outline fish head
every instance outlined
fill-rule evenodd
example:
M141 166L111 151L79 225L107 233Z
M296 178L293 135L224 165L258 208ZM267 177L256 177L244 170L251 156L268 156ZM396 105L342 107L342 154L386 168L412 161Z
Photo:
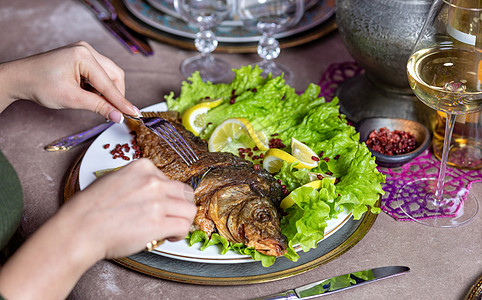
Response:
M279 257L285 254L287 250L287 239L281 232L280 227L279 214L270 199L262 197L255 197L246 201L231 212L228 224L231 234L238 240L244 240L247 247L253 247L259 252L266 255Z

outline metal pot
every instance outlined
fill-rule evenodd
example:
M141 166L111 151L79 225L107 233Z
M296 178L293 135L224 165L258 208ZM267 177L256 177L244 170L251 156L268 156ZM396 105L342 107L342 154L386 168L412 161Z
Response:
M418 36L421 30L432 2L431 0L336 0L336 15L339 32L350 54L365 71L365 73L343 83L337 91L342 112L353 122L358 122L361 118L379 116L405 118L420 121L428 126L432 112L427 116L427 107L415 98L409 86L406 73L406 64Z

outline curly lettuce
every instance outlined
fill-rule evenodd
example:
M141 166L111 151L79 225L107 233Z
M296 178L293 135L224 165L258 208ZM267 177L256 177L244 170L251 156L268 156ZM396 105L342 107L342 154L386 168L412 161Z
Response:
M176 98L173 92L165 97L169 110L175 110L181 113L207 96L212 99L223 98L222 104L208 111L204 119L208 125L201 134L201 138L208 139L215 127L228 118L243 117L248 119L256 131L262 130L269 136L276 135L286 147L284 150L289 151L292 136L320 154L321 161L313 170L295 169L293 164L285 163L279 173L274 175L291 191L295 204L286 210L286 215L281 218L282 231L289 239L289 251L285 256L294 261L299 259L292 245L300 245L304 252L315 248L317 243L323 239L327 220L334 218L345 209L352 212L354 219L359 219L369 210L373 213L379 213L381 208L374 206L383 193L381 183L385 182L385 176L377 170L375 160L366 146L359 142L359 135L340 113L337 98L329 102L319 97L321 87L310 83L303 93L298 93L291 87L285 84L283 77L260 77L261 71L258 67L245 66L235 70L235 78L231 83L214 84L202 81L198 72L182 84L180 95ZM256 251L239 244L231 245L215 234L209 239L201 233L191 234L191 242L203 242L203 248L213 244L223 244L222 252L231 249L251 256L256 260L261 260L265 267L274 263L274 258L266 258ZM311 180L310 172L329 175L337 181L325 178L320 189L300 187Z

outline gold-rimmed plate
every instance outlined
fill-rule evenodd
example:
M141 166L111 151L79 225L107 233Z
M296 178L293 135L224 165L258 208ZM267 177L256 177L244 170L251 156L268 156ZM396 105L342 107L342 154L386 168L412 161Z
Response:
M228 285L251 284L277 280L303 273L326 263L338 257L347 251L362 239L376 220L377 215L368 212L359 220L354 220L351 216L340 218L340 222L330 234L318 244L317 248L306 252L298 251L300 258L296 263L283 257L277 259L274 265L267 267L263 267L260 262L249 259L243 263L235 263L228 261L221 263L217 262L188 259L181 259L177 257L170 257L156 253L142 252L128 257L116 259L114 261L130 269L155 277L170 280L195 284L212 285ZM67 175L63 198L67 200L77 192L87 187L96 178L92 171L120 166L124 162L113 160L108 150L103 147L108 144L113 147L118 143L123 143L122 139L131 138L126 128L114 125L110 128L111 132L105 132L98 137L78 160ZM162 103L146 108L146 110L159 110L166 105ZM89 151L100 157L92 161ZM109 136L111 140L106 140L104 135Z
M124 24L133 30L151 39L177 47L190 50L196 50L192 39L169 33L149 25L136 17L128 10L122 0L113 0L112 3L115 8L119 18ZM283 49L301 45L313 41L326 35L334 31L337 27L335 17L331 17L310 29L304 31L284 38L279 39L281 49ZM215 52L236 53L255 53L257 48L257 42L242 42L237 43L233 42L229 43L220 42Z
M471 287L469 291L467 293L464 299L467 300L478 300L482 299L482 276L477 279L477 280Z
M180 18L163 12L153 7L148 1L140 0L122 0L128 11L139 20L150 26L165 32L194 40L196 36L197 29ZM311 9L305 11L302 18L297 24L286 30L275 34L278 39L290 36L313 28L327 20L335 14L335 0L318 0ZM258 42L262 35L256 28L249 28L243 25L242 21L237 21L238 26L224 26L222 24L212 29L216 36L219 42L231 43Z

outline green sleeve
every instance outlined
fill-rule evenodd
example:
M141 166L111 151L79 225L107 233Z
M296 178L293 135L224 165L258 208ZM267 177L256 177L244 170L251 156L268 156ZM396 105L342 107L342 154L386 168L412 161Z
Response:
M0 150L0 250L4 248L15 232L20 222L23 208L23 195L21 185L17 174L2 152ZM0 300L3 299L0 295Z

